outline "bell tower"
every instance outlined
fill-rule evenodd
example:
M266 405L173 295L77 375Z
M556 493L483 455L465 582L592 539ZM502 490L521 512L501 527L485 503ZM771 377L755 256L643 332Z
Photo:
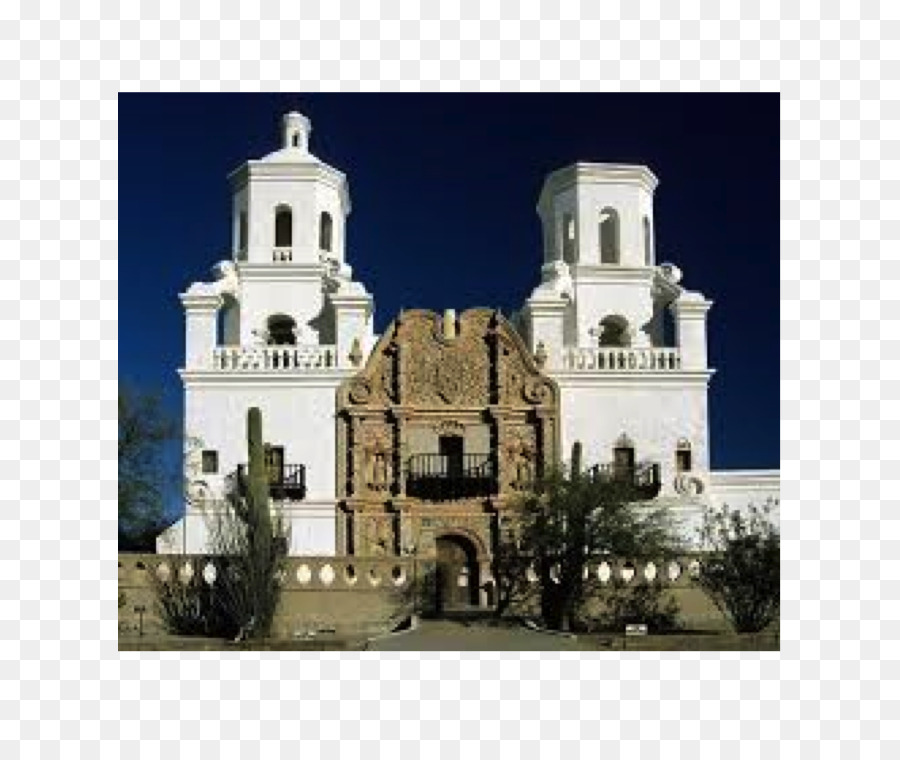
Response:
M340 363L344 363L354 339L367 347L371 341L372 298L361 285L352 280L352 270L345 260L346 221L352 209L346 175L318 159L309 149L311 120L296 111L283 115L281 123L281 147L263 158L248 161L230 175L232 190L232 258L238 271L240 318L239 341L242 346L261 343L336 344Z
M531 340L534 349L540 342L552 356L565 347L594 347L598 346L645 347L661 344L660 305L654 302L653 283L657 272L653 228L653 196L658 180L648 168L639 165L579 163L555 171L546 178L537 206L543 229L543 261L540 285L526 304L526 327L530 316Z

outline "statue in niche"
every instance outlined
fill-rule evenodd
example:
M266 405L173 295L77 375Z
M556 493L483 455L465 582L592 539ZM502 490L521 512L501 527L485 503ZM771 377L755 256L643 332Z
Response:
M384 431L379 431L370 436L365 445L365 467L366 485L370 490L383 491L389 489L393 477L392 456L391 446L388 434Z
M523 490L531 487L535 474L536 449L530 435L525 431L516 431L510 433L509 439L505 447L506 457L509 464L510 484L515 490Z
M367 541L370 553L376 555L383 556L392 553L393 537L393 531L389 520L378 517L374 517L369 522Z

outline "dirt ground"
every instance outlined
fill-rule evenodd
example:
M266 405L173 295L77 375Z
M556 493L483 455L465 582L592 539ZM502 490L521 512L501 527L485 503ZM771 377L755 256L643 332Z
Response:
M119 642L119 651L253 651L258 650L331 651L335 650L356 651L618 651L624 650L647 651L778 651L780 646L779 633L739 634L719 632L690 632L625 638L620 635L586 634L575 636L531 630L521 627L503 627L449 620L424 620L414 630L393 634L370 641L338 639L325 636L312 639L233 643L215 639L170 636L158 637L121 636Z

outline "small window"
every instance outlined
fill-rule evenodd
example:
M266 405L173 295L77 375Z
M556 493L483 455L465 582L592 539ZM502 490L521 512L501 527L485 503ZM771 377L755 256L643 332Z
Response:
M299 134L295 133L292 137L292 143L294 147L298 147L299 145Z
M691 449L687 446L680 445L676 451L676 473L690 472L692 468L692 454Z
M330 214L326 212L322 212L320 216L319 245L320 250L330 252L332 249L332 237L333 227L332 218Z
M202 450L202 472L205 474L214 474L218 472L218 452L215 450Z

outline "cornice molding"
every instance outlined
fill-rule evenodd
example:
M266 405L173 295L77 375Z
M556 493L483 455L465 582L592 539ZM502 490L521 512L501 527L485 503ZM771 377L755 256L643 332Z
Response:
M633 267L614 264L575 264L570 267L572 278L576 284L594 281L603 282L616 281L623 282L645 282L650 285L656 276L655 267Z
M716 370L712 369L691 371L685 370L660 373L612 372L596 372L557 370L546 370L546 374L556 380L562 390L569 388L611 388L624 389L671 388L675 386L708 388L709 383Z
M642 165L606 163L579 162L554 171L547 175L539 197L538 208L543 207L548 199L578 184L633 184L639 186L652 195L658 185L658 179L648 167Z
M182 369L177 370L186 388L221 387L243 386L248 387L281 387L306 388L316 387L336 389L343 380L354 375L356 371L352 368L344 369L333 368L326 370L300 370L296 372L274 371L227 372L208 370Z
M284 262L272 263L258 263L242 262L237 265L238 278L247 281L271 281L294 280L320 280L325 274L327 270L326 265L319 262L303 263L288 263Z

